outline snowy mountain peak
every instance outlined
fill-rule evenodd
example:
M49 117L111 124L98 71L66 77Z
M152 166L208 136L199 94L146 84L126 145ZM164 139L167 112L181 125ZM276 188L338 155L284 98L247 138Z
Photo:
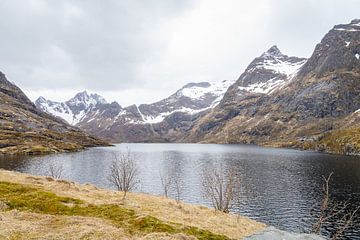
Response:
M88 108L92 106L96 106L98 104L106 104L107 102L103 97L97 94L88 94L87 91L83 91L83 92L78 93L72 98L65 103L70 106L83 106L83 108Z
M282 87L286 84L296 75L298 71L305 63L307 59L304 58L292 57L282 54L276 45L273 45L269 50L264 53L259 57L255 58L250 64L245 71L239 78L236 84L240 92L239 94L244 91L254 93L258 93L269 94Z
M90 99L94 99L98 104L107 104L107 102L104 97L101 96L95 93L94 94L90 94Z
M84 92L77 93L74 97L69 100L65 102L57 102L45 99L44 97L40 97L35 101L35 105L40 109L53 115L62 118L70 124L74 125L81 121L91 109L97 106L107 104L106 100L101 96L97 94L91 94L89 95L87 91L82 91Z
M264 56L283 56L283 55L277 46L278 45L274 45L266 51L263 55Z
M47 101L44 97L40 96L35 102L43 103Z

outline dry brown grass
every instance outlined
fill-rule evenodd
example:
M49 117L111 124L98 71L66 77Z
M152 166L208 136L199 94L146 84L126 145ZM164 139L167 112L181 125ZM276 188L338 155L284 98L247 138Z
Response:
M123 201L121 192L99 189L91 184L78 184L62 180L54 180L48 177L38 177L4 170L0 170L0 181L4 181L21 184L40 187L41 189L52 192L60 196L76 198L91 204L119 204L127 208L133 209L139 214L150 215L164 221L177 223L188 226L192 226L211 231L216 234L221 234L233 239L240 239L265 228L264 224L256 222L245 217L240 217L230 214L221 213L202 206L191 205L183 203L179 204L174 200L159 196L155 196L139 193L128 193L127 199ZM77 221L81 230L81 226L88 226L89 230L83 230L85 232L91 232L91 229L102 229L97 233L99 237L94 237L101 239L102 233L110 233L119 234L120 239L126 239L123 232L119 232L107 221L95 221L103 226L92 226L91 222L95 220L91 218L77 217L49 216L45 215L44 218L61 219L54 222L65 222L59 228L52 224L53 220L44 225L44 230L49 233L59 231L63 229L64 234L71 231L65 230L75 224L67 224L73 221ZM179 234L170 236L165 234L150 234L144 239L192 239ZM36 215L40 219L35 221L40 225L42 221L40 216ZM24 227L26 227L26 222L24 217ZM76 239L81 235L76 234ZM107 231L102 232L103 229ZM20 220L18 220L21 226Z
M131 239L120 229L115 227L111 223L101 219L95 218L72 216L71 217L40 214L25 212L21 212L13 209L12 211L0 212L1 219L0 224L0 239L78 239Z

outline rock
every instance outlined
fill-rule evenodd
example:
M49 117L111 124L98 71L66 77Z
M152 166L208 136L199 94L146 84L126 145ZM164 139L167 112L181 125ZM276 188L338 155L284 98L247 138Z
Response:
M263 231L248 237L244 239L247 240L324 240L326 239L322 237L317 235L309 234L301 234L291 233L279 230L273 227L269 227Z

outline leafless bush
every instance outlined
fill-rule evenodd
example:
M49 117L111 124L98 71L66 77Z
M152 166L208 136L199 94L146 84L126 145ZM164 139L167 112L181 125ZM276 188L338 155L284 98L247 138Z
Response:
M218 168L204 169L202 176L202 184L204 192L204 196L211 200L212 205L215 209L223 212L228 213L230 209L235 203L237 195L235 189L237 182L237 178L234 170L231 170L225 173L223 167Z
M118 155L114 155L115 159L111 164L110 169L110 173L107 179L116 187L118 191L124 192L123 199L125 199L127 192L131 191L135 189L138 183L139 168L134 157L129 149L126 153Z
M64 170L62 165L56 164L52 162L52 163L49 164L48 168L47 175L50 176L55 179L59 179L63 176L63 172Z
M323 198L320 204L318 204L319 211L315 212L316 207L310 211L312 216L317 219L313 225L311 231L312 233L320 235L323 228L332 223L332 221L336 221L336 231L331 237L332 240L341 239L347 229L353 225L355 215L360 208L360 206L353 210L349 210L350 202L349 200L345 201L341 203L337 203L332 200L330 194L330 189L329 185L333 174L332 171L327 178L323 177L324 181L323 190Z
M178 204L180 204L182 194L183 190L183 184L181 182L180 178L175 178L174 181L175 198L175 199Z
M171 176L167 174L165 175L160 172L160 176L161 182L165 197L168 197L169 192L173 182Z

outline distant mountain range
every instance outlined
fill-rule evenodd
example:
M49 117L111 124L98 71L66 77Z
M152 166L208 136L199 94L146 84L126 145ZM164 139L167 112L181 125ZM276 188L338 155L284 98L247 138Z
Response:
M160 101L150 104L133 105L123 108L117 102L107 103L105 99L96 94L88 94L86 91L76 94L76 96L68 101L60 103L45 99L41 96L35 101L35 105L40 109L55 116L62 118L71 124L80 127L88 132L115 142L150 142L155 141L166 142L170 141L171 133L167 134L163 132L174 128L174 123L185 130L189 127L186 122L190 122L200 114L216 106L220 102L228 87L235 82L225 80L218 83L211 84L207 82L195 83L190 83L186 85L169 97Z
M79 93L72 99L63 103L53 102L40 97L35 103L38 108L64 119L70 123L94 135L116 142L191 142L226 143L253 143L262 145L294 147L339 153L354 154L360 153L360 19L355 19L351 23L337 25L326 34L309 59L286 56L275 45L260 56L254 59L236 81L223 81L215 84L205 83L192 83L185 86L169 97L153 104L134 105L123 108L116 102L108 103L101 97L95 94Z

